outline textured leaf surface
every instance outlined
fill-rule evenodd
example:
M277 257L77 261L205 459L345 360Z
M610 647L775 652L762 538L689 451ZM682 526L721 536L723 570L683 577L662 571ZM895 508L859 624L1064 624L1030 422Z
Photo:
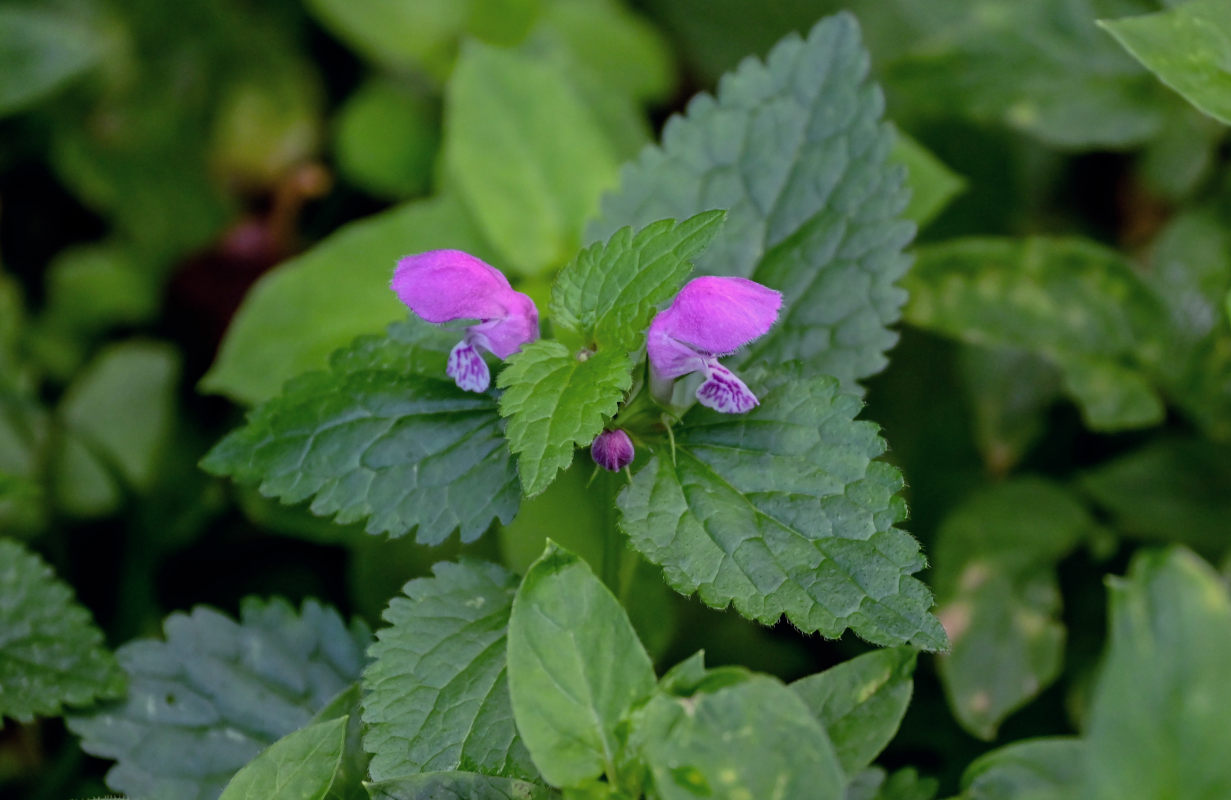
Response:
M843 770L850 776L866 768L892 739L904 716L912 694L916 651L909 648L892 648L870 652L790 684L827 731Z
M881 370L886 362L883 353L897 338L885 327L897 320L905 295L894 283L910 264L902 249L911 239L914 226L898 217L908 200L903 167L888 164L893 132L879 120L884 106L879 89L867 80L868 61L854 17L844 14L820 22L804 40L792 35L775 47L764 63L750 59L721 81L716 99L705 94L691 100L686 115L667 122L661 147L652 147L623 171L620 191L604 199L601 221L589 228L590 240L603 240L623 225L641 226L662 218L681 219L715 207L729 210L726 226L696 264L701 273L748 277L783 292L786 305L775 328L751 347L745 358L772 361L802 358L813 372L837 376L849 392L857 390L856 381Z
M404 587L404 596L394 597L383 617L391 625L377 632L378 640L369 653L374 659L365 672L364 719L368 726L363 746L374 755L369 768L374 781L384 781L417 773L461 770L491 775L530 778L537 774L514 725L506 674L506 645L509 614L517 581L498 565L474 561L436 564L433 577L413 580Z
M345 226L308 251L265 274L248 293L228 328L215 362L200 384L203 390L224 394L243 404L256 404L276 396L286 381L306 371L327 367L329 355L364 334L378 334L390 323L404 318L407 312L388 287L397 259L408 254L442 248L462 249L491 262L493 253L458 199L448 196L410 203Z
M337 613L308 600L298 614L284 601L265 602L250 598L242 604L239 623L211 609L199 606L189 614L173 613L164 623L166 641L136 640L120 648L116 655L129 678L128 695L121 701L69 719L69 728L81 738L85 752L118 761L106 776L110 789L136 797L156 797L160 800L214 800L235 773L277 739L310 723L314 714L359 677L370 635L360 623L347 628Z
M963 791L959 800L1080 800L1086 754L1085 744L1080 739L1056 737L1021 741L991 752L979 758L968 767L962 778Z
M524 347L510 358L497 383L504 391L499 404L500 414L508 419L507 434L510 451L518 456L518 471L525 494L534 495L543 491L572 461L576 446L588 446L602 430L606 420L615 414L619 403L632 384L632 361L626 351L614 349L600 351L587 358L580 358L557 341L541 340Z
M1066 630L1058 618L1061 601L1054 565L1082 541L1094 525L1084 507L1062 488L1041 479L1020 478L981 492L958 507L942 522L936 547L933 584L952 649L938 660L940 674L953 714L968 731L984 739L992 739L1001 720L1055 680L1060 671Z
M395 780L368 784L367 788L372 800L547 800L560 797L558 793L541 785L525 781L463 772L443 772L422 774Z
M1223 0L1190 0L1180 5L1147 16L1099 21L1130 53L1168 85L1203 112L1231 126L1231 7Z
M1062 370L1066 390L1077 402L1089 427L1100 431L1153 425L1162 420L1163 405L1142 370L1150 355L1142 352L1149 331L1162 323L1160 306L1117 253L1081 239L1015 239L971 238L922 247L917 250L918 262L905 282L911 294L905 313L907 321L921 328L975 344L1015 347L1043 356Z
M9 717L27 723L36 715L57 715L65 704L84 705L98 698L115 697L124 691L124 676L114 657L103 647L103 637L84 608L75 602L70 588L55 577L48 564L14 540L0 539L0 718Z
M511 456L507 452L495 400L491 395L463 392L445 374L447 355L458 335L414 321L392 325L386 338L366 337L333 356L329 372L310 372L289 383L282 395L251 411L245 426L225 437L201 463L212 474L229 475L242 483L259 484L262 494L293 504L312 498L311 511L344 524L367 518L367 532L401 535L417 528L420 543L439 543L458 529L464 542L477 538L495 518L508 522L515 513L520 495Z
M823 728L796 694L772 677L751 674L737 683L686 697L657 694L638 715L634 735L640 747L641 757L648 768L652 796L668 800L718 797L743 797L782 800L807 797L813 800L841 800L846 778Z
M552 319L582 335L586 344L626 351L638 350L644 343L646 331L655 311L673 298L692 271L692 260L703 251L719 232L724 216L722 210L700 213L678 224L673 220L660 220L634 233L630 227L620 229L605 243L592 245L561 271L552 287Z
M325 800L341 769L346 740L347 717L340 717L332 720L316 723L289 734L276 742L236 773L222 793L220 800Z
M718 608L733 604L742 615L770 625L784 615L799 628L835 638L848 628L873 643L888 645L909 642L933 651L947 647L944 632L929 611L932 595L913 575L926 564L914 539L893 526L906 516L898 470L875 459L886 449L874 423L854 420L861 401L841 393L831 377L794 380L764 393L759 407L746 415L724 415L698 407L688 414L675 436L674 453L664 444L639 471L618 499L623 527L637 550L663 568L668 583L684 594L698 593L703 602Z
M616 729L636 705L649 697L656 683L652 665L620 603L579 557L549 542L546 552L527 572L513 602L508 641L509 687L518 728L540 772L552 785L568 787L605 774L615 783L622 758L622 741Z

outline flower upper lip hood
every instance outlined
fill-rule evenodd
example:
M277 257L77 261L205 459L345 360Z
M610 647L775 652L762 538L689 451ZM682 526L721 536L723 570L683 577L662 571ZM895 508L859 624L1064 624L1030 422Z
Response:
M780 293L748 279L733 277L707 276L694 279L684 286L670 306L655 317L648 332L647 347L652 377L659 381L674 379L693 372L702 372L706 378L697 391L697 398L703 405L728 413L743 413L758 404L757 399L736 376L717 362L720 357L731 355L745 345L765 334L777 319L783 301Z
M450 354L447 372L461 388L471 391L485 391L490 384L490 372L476 348L485 349L502 359L508 358L525 344L536 340L539 335L537 308L530 297L514 290L502 272L464 251L446 249L425 252L400 258L390 286L400 300L425 321L438 324L461 319L478 319L478 323L468 328L463 339Z

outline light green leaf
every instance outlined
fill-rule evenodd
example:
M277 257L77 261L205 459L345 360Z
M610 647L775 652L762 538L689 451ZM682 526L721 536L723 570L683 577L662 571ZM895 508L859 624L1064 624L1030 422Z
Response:
M955 718L972 734L990 741L1002 719L1047 687L1060 672L1066 630L1058 619L1061 601L1054 565L1082 541L1094 525L1084 507L1060 487L1037 478L1020 478L978 493L957 508L942 522L936 547L934 584L940 609L938 613L952 642L952 651L938 659L939 673Z
M704 94L692 100L686 116L673 118L665 127L661 147L647 148L638 161L624 168L620 192L604 199L602 218L588 229L591 241L605 239L623 225L641 226L661 218L684 218L712 208L728 209L727 225L696 264L702 273L748 277L783 292L786 304L776 326L747 350L743 360L773 362L803 358L810 373L835 375L847 391L858 391L856 381L884 368L884 352L897 338L886 326L897 320L905 295L894 283L910 264L902 249L911 239L914 225L898 218L907 201L903 167L888 164L893 132L879 120L884 106L879 89L867 79L868 60L854 18L845 13L820 22L803 41L793 34L777 45L764 64L750 58L720 83L717 99Z
M650 796L668 800L692 800L696 798L809 798L813 800L842 800L846 778L823 728L798 696L773 677L749 674L744 680L684 697L657 693L636 717L633 735L649 774Z
M500 267L523 275L542 276L563 265L580 247L582 224L597 210L599 194L616 182L617 162L613 146L586 103L564 76L528 56L471 42L463 50L445 95L444 171L449 184L461 194L486 236L502 256Z
M442 772L421 774L390 781L367 784L371 800L549 800L560 797L558 793L542 785L516 779L496 777L466 772Z
M51 569L42 559L13 540L0 539L0 718L8 717L28 723L37 715L58 715L64 705L85 705L97 699L114 697L124 692L124 676L114 657L103 647L103 637L85 609L74 601L71 588L55 577Z
M962 779L963 792L959 800L1080 800L1085 796L1081 790L1086 758L1086 745L1078 738L1056 737L1019 741L980 757L967 768Z
M920 777L915 769L906 768L889 775L882 768L874 767L865 770L854 776L847 786L843 800L933 800L939 787L938 780Z
M837 665L823 672L795 681L790 686L822 724L835 748L840 765L849 776L867 767L891 740L897 731L910 701L913 687L912 678L916 660L916 651L904 647L873 651Z
M698 592L703 603L720 608L731 604L746 617L771 625L783 615L802 630L836 638L848 628L867 640L882 645L909 643L934 651L948 647L939 622L927 612L933 602L927 588L911 575L925 566L916 541L893 526L905 517L901 476L893 466L874 460L886 449L874 423L854 420L861 402L840 392L834 378L791 379L761 394L761 406L746 415L725 415L696 406L675 433L673 451L663 442L618 498L622 525L634 547L663 569L667 582L683 594Z
M281 738L240 770L228 783L219 800L324 800L331 795L331 789L341 769L345 747L348 717L342 717L310 725Z
M918 262L905 281L911 297L904 314L908 322L929 331L979 345L1015 347L1042 356L1062 371L1067 392L1078 402L1087 425L1098 431L1148 426L1161 422L1164 405L1147 382L1141 366L1151 358L1144 350L1149 332L1162 323L1160 306L1117 253L1085 240L1032 237L1023 239L968 238L917 248Z
M262 277L250 291L230 325L216 361L200 383L203 391L225 394L239 402L252 405L275 397L286 381L306 371L325 367L332 352L351 343L359 335L381 332L388 323L404 318L407 312L388 287L398 258L408 254L443 248L461 249L491 261L490 251L462 205L453 197L446 196L411 203L345 226L306 253L288 261Z
M105 53L103 36L89 24L88 16L72 13L68 8L11 5L0 9L0 116L21 111L55 92L94 66Z
M340 173L348 180L371 193L392 198L403 198L423 193L428 187L439 142L439 114L427 98L390 79L370 79L352 93L338 112L333 145Z
M529 496L539 494L572 462L575 446L588 446L601 431L632 384L632 361L627 351L614 349L601 350L589 356L571 353L564 345L552 340L541 340L525 346L508 360L508 364L498 377L498 386L505 390L499 401L500 414L508 419L507 434L510 449L518 458L518 469L524 493Z
M1112 34L1119 43L1166 84L1202 111L1231 126L1231 7L1223 0L1190 0L1179 6L1143 16L1113 20L1100 20L1099 24Z
M465 542L477 538L495 518L508 522L515 514L520 495L512 459L507 450L494 397L461 391L445 374L447 355L457 335L414 320L390 326L386 338L364 337L332 357L330 371L308 373L289 383L283 394L252 411L245 426L225 437L201 462L211 474L229 475L241 483L258 484L262 493L292 505L313 497L312 512L346 524L367 518L366 531L401 536L417 528L420 543L441 543L456 529Z
M551 312L553 321L571 329L581 336L587 348L607 348L627 352L639 350L644 344L646 331L655 311L673 298L692 271L692 260L705 249L719 232L725 215L721 210L700 213L678 224L673 220L660 220L634 233L631 228L621 228L606 242L586 248L561 272L553 284Z
M508 656L509 686L517 727L536 765L548 782L559 787L576 785L605 773L611 783L620 786L625 754L620 729L627 715L654 690L655 678L651 662L618 601L580 558L550 542L542 557L529 569L514 599L509 627Z
M911 191L910 201L902 215L914 222L920 227L924 227L943 211L954 198L965 190L966 181L915 140L901 131L897 131L889 161L893 163L904 165L908 172L908 185Z
M141 638L121 647L116 654L130 681L125 699L69 718L69 728L81 738L85 752L120 762L106 776L110 789L137 797L156 797L160 800L214 800L235 772L280 738L311 723L313 715L359 678L370 635L360 622L347 628L337 613L309 600L298 614L284 601L265 602L250 597L241 604L239 623L207 607L198 607L189 614L173 613L164 623L166 642Z
M515 578L496 564L465 560L457 564L442 562L433 567L434 577L414 580L404 586L405 597L394 597L383 616L391 626L377 631L378 641L369 651L373 661L364 673L364 719L368 727L363 746L374 755L369 769L373 780L384 781L416 773L458 770L521 778L536 778L536 771L514 725L506 675L506 644L508 620L516 584Z
M1092 700L1086 733L1088 774L1082 797L1097 800L1117 798L1217 800L1231 793L1231 734L1225 710L1231 707L1231 677L1226 669L1231 656L1231 603L1226 586L1211 567L1184 549L1138 553L1126 577L1110 586L1110 645Z

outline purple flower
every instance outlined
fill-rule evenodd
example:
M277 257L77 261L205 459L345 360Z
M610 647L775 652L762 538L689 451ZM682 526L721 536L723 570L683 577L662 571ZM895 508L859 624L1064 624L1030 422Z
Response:
M538 338L538 312L530 297L514 290L501 272L477 258L459 250L435 250L402 258L398 263L391 285L398 298L416 314L428 322L437 324L460 319L478 319L478 323L467 328L464 337L450 353L446 371L464 391L484 392L490 384L490 372L477 348L482 348L504 359L517 352L521 346Z
M696 391L696 398L704 405L724 413L743 413L757 406L758 400L741 380L717 361L720 357L731 355L741 347L766 333L776 320L782 301L780 293L750 280L734 277L699 277L685 285L669 307L655 317L649 329L647 344L652 379L659 384L693 372L700 372L706 377Z
M635 453L634 446L628 434L622 429L605 430L596 437L591 446L591 454L594 461L600 466L609 471L617 472L630 464L633 460Z

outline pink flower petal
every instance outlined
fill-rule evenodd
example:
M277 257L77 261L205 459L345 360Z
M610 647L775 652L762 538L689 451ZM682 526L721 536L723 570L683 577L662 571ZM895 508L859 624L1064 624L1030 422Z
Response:
M400 300L417 315L430 323L441 323L459 319L486 320L505 317L509 314L510 295L518 295L501 272L477 258L459 250L435 250L402 258L398 263L391 285Z
M537 340L539 336L538 313L533 300L527 295L510 289L501 299L506 307L506 316L498 319L492 319L470 327L467 332L473 342L484 347L501 359L507 358L518 351L522 345Z
M650 330L650 339L653 346L649 351L650 360L669 362L673 356L663 350L664 336L676 340L705 355L720 356L728 355L766 333L776 320L783 300L780 293L750 280L734 277L705 276L697 278L686 284L669 307L654 318Z

